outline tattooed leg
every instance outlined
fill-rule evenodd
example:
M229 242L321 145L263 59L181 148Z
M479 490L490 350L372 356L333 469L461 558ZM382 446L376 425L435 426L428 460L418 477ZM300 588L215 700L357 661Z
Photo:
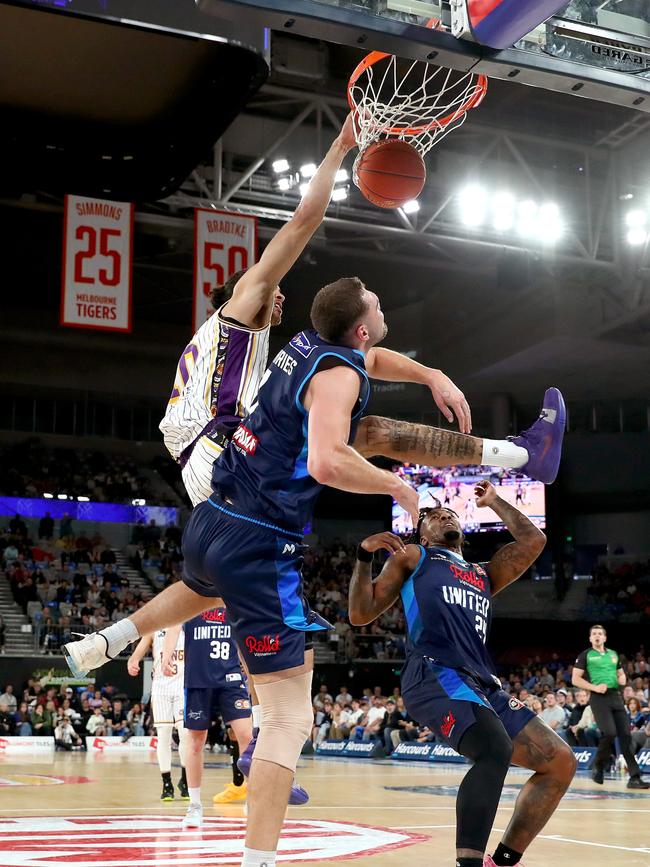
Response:
M517 799L513 815L503 838L503 844L514 851L523 853L548 822L573 778L576 768L576 762L573 752L566 743L539 719L533 719L514 740L512 763L535 771L534 775L526 782Z
M415 424L376 416L369 416L362 419L353 445L356 450L366 457L381 455L401 461L426 464L432 466L481 464L483 440L467 435L419 424Z

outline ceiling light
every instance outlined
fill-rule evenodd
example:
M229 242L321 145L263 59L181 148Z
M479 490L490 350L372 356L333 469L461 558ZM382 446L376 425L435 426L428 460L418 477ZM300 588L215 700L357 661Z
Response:
M66 494L58 494L57 497L57 499L62 500L67 500L68 498Z
M284 192L290 189L291 183L289 177L281 177L278 181L278 189Z
M272 169L276 174L280 174L289 170L290 166L289 161L283 158L276 160L272 163Z
M348 192L346 188L335 188L332 193L331 199L335 202L338 202L346 199L348 195Z
M559 208L556 203L548 202L541 205L539 209L538 224L538 230L541 241L550 242L558 240L562 235L564 231L564 227L561 221Z
M485 221L487 202L487 195L484 189L476 185L471 185L464 188L459 195L459 200L462 222L467 226L479 226Z
M335 182L338 183L343 182L348 180L349 176L347 170L343 169L339 169L336 173L335 178Z
M510 193L502 192L495 195L492 201L491 205L493 217L493 226L496 231L505 231L513 227L515 216L515 199Z
M89 502L90 500L90 498L86 496L78 496L77 499L78 502Z
M627 212L625 220L627 226L632 229L646 226L647 220L647 213L640 209L634 209Z
M304 179L311 179L315 174L317 170L317 167L315 163L308 163L300 167L300 173Z
M405 214L417 213L420 209L420 204L416 199L407 201L402 205L402 209Z
M642 227L634 227L629 229L627 236L628 243L633 246L638 246L646 243L648 239L648 233L646 228Z
M517 229L519 233L524 236L535 236L538 232L538 215L539 209L537 203L531 200L524 200L518 204L517 211Z
M135 506L142 506L146 505L146 500L144 499L139 499L137 498L132 500L132 505Z
M48 499L53 499L53 494L49 493L43 493L43 498Z

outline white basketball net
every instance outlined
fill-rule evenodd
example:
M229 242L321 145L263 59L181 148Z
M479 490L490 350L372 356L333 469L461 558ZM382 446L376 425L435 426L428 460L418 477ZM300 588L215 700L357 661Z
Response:
M478 106L488 86L485 77L470 73L465 73L415 60L404 74L397 69L398 59L393 55L378 55L378 60L366 67L348 90L350 106L356 110L355 134L361 152L373 142L383 138L392 138L406 141L417 149L422 156L452 131L464 123L469 109Z

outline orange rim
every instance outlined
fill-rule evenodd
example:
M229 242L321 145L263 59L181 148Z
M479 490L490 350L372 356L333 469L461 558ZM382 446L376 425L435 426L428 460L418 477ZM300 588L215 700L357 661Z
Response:
M463 114L470 110L479 106L486 95L488 84L487 76L481 74L477 76L477 80L472 92L466 101L453 112L443 118L435 120L423 126L409 127L390 127L382 132L397 135L418 135L435 128L445 127L456 120ZM357 106L352 96L352 89L363 73L370 67L382 60L391 57L390 53L374 51L368 54L356 67L350 77L348 85L348 103L351 110L356 113ZM441 23L439 19L433 18L427 22L426 27L432 29L440 29Z

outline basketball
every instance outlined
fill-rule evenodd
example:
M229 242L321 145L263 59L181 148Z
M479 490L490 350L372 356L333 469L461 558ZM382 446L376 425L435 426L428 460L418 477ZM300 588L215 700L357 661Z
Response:
M371 144L360 156L356 169L357 185L367 200L379 207L389 209L401 207L405 202L417 198L423 188L426 178L426 168L423 160L416 148L402 140L383 140Z

